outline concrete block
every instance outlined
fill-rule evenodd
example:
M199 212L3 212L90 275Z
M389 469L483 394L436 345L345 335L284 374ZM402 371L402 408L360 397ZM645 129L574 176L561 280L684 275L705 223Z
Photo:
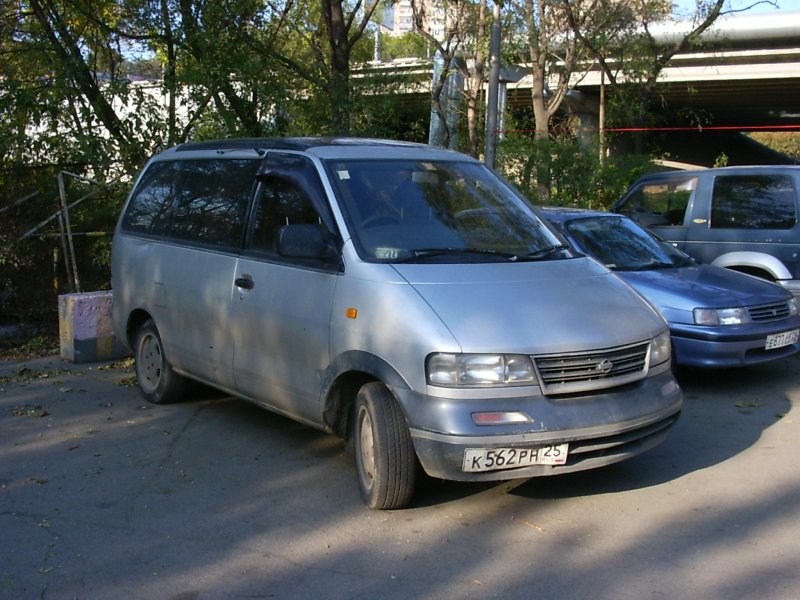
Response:
M114 336L111 323L112 291L102 291L73 294L67 294L58 296L60 351L62 359L78 363L96 362L120 358L129 355L129 351Z

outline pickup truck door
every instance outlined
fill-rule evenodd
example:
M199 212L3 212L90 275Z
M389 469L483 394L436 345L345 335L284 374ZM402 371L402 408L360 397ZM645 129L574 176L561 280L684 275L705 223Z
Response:
M705 179L703 190L698 189L698 197L704 201L695 203L686 241L686 251L700 262L711 263L720 256L733 253L755 253L774 256L787 265L796 264L800 246L795 242L798 238L798 221L796 193L793 178L789 175L757 172L753 173L727 174Z
M634 219L680 249L684 250L689 229L696 225L693 220L696 208L694 203L698 181L697 177L687 175L685 178L668 178L651 180L638 186L623 198L616 211Z

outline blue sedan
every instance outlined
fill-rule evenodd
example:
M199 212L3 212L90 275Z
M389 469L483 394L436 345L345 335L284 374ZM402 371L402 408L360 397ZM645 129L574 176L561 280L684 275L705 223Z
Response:
M792 355L800 350L800 318L797 299L788 291L768 281L719 267L698 264L685 254L627 217L606 212L559 208L545 208L543 214L577 250L592 257L613 271L658 309L669 325L677 365L713 368L745 366Z

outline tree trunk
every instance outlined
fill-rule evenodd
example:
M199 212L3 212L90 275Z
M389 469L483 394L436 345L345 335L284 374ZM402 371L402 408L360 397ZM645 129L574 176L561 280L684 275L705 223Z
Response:
M480 151L480 118L481 112L479 106L481 99L483 84L485 80L485 53L482 41L486 38L486 29L487 0L480 0L478 20L478 28L476 49L474 61L474 67L470 69L466 95L467 113L467 122L469 141L469 149L471 156L478 158Z
M549 139L550 135L549 130L550 118L550 114L548 110L545 95L545 75L544 70L537 67L532 68L532 106L534 114L535 124L535 139Z
M349 73L350 45L343 7L342 0L321 0L321 4L328 30L328 41L330 50L331 70L329 82L329 99L331 111L331 121L332 133L336 135L348 135L350 131L350 96Z
M163 83L165 89L168 97L168 140L167 146L170 147L177 143L176 100L177 88L176 65L176 56L173 33L170 15L170 8L167 0L161 0L161 15L164 31L164 42L166 49L166 64L164 68Z
M525 0L529 47L531 63L532 87L532 105L535 123L535 139L549 139L549 129L550 117L545 96L546 68L546 55L549 43L546 26L543 1Z

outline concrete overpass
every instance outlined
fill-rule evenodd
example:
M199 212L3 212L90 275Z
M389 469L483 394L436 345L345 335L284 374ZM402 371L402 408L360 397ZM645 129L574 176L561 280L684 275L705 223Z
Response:
M800 11L765 14L737 13L723 17L702 36L703 49L676 55L662 74L666 126L656 132L667 144L667 149L687 160L706 164L724 150L732 160L730 164L758 162L781 162L781 157L766 152L753 154L757 149L737 137L740 131L800 131ZM573 86L581 99L572 105L590 129L597 122L591 118L599 106L600 72L595 71ZM654 39L666 45L691 29L690 23L676 21L653 30ZM523 102L530 103L530 75L508 85L508 103L512 106ZM690 111L702 117L702 135L695 122L689 122L684 116ZM736 144L738 149L731 158L732 144Z

